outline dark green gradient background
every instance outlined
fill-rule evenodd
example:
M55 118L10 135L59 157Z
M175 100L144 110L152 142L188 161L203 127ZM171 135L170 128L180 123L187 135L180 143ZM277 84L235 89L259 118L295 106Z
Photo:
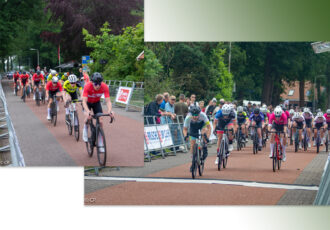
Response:
M145 0L145 41L313 41L330 40L330 0L224 0Z

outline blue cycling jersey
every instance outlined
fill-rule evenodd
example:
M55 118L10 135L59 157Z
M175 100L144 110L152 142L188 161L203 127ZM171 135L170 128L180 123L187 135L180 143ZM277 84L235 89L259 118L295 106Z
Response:
M260 112L259 115L256 115L252 113L250 116L249 120L250 118L250 121L254 120L252 121L259 122L264 121L264 114Z

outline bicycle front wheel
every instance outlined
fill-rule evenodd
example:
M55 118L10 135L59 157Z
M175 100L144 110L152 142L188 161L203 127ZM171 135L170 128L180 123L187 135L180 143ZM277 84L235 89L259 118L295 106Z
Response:
M202 159L202 153L201 149L198 148L198 167L199 175L202 176L204 168L204 163Z
M276 170L277 162L277 143L275 143L274 146L272 160L273 172L277 171Z
M191 168L192 178L194 179L196 178L197 170L197 158L198 150L198 146L195 142L195 145L193 147L193 151L192 164Z
M52 122L54 126L56 126L57 120L57 111L56 102L53 102L52 105Z
M95 129L91 123L86 124L90 127L88 131L88 141L86 142L86 146L87 152L90 158L91 157L93 156L94 147L95 145L95 138L96 134L95 133Z
M104 133L102 128L100 127L99 126L97 133L96 143L97 149L97 155L100 167L101 166L105 166L106 164L107 153L106 148L106 142Z
M75 110L74 113L74 132L76 141L79 141L80 132L79 127L79 123L78 114Z

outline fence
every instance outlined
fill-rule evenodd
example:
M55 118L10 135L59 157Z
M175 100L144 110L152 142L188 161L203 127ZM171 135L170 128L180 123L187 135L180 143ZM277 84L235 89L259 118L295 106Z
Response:
M160 117L154 116L144 116L144 146L145 160L150 162L154 157L160 156L164 158L169 154L176 155L177 151L188 152L189 144L184 141L183 128L184 118L182 115L178 115L173 121L169 119L162 119L162 124L160 124ZM211 129L210 144L216 143L216 137L213 133L212 121L210 121L211 125Z
M113 104L119 107L125 107L126 112L130 109L136 111L141 111L143 110L144 102L144 83L142 82L125 81L115 80L105 80L105 83L109 86L110 94L111 98L116 98L116 97L119 87L128 87L132 88L132 93L129 99L127 104L117 103L119 102L114 102Z
M318 192L314 202L314 205L330 205L330 165L330 155L329 153L328 157L324 170L321 180Z
M0 99L3 105L4 111L4 112L0 113L5 115L5 117L0 118L0 120L6 120L6 124L1 126L1 128L7 127L8 129L8 133L0 134L0 138L8 138L9 140L9 145L4 146L0 147L0 151L10 151L11 155L11 163L7 166L25 166L25 162L20 148L13 124L12 123L8 110L5 95L2 86L1 82L0 85ZM0 82L2 79L2 77L0 77Z

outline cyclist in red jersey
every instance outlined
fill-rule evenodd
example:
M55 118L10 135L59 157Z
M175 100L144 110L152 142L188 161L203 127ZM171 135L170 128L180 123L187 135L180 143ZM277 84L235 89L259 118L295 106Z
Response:
M17 82L19 79L20 75L18 71L17 71L13 74L14 88L15 88L17 84ZM14 92L15 94L15 91Z
M62 86L59 82L58 77L54 76L51 81L48 82L46 86L46 99L47 101L49 97L49 102L47 108L48 113L47 114L47 119L49 120L51 119L50 112L51 111L50 106L53 100L53 96L60 92L60 95L58 96L63 96L63 90ZM60 98L58 97L56 102L57 106L57 111L59 111L59 109L58 102Z
M39 70L33 75L32 80L33 93L36 89L37 86L40 90L40 83L41 81L43 86L44 84L44 77ZM35 98L35 95L34 96Z
M274 111L271 115L269 119L269 131L279 131L284 132L284 137L282 133L280 137L280 138L284 138L283 139L281 142L283 151L283 156L282 161L286 161L286 139L287 127L288 121L286 113L280 108L282 107L276 107ZM274 146L274 142L275 134L273 133L271 133L270 148L270 153L269 157L272 157L273 153Z
M92 109L94 114L101 113L103 113L101 104L100 99L103 94L104 94L105 99L108 110L107 113L109 113L112 118L115 115L112 111L112 105L110 99L109 89L107 85L103 82L103 78L101 74L97 72L94 72L91 78L93 80L84 86L83 97L82 96L84 111L85 109L85 115L86 115L84 123L83 136L84 141L87 142L88 140L88 128L87 124L86 124L88 120L92 119L91 114L92 116L91 109ZM100 117L100 124L102 127L102 120Z
M22 97L20 98L23 98L23 89L29 82L29 76L24 70L23 74L20 75L19 78L20 76L21 88L21 93Z

